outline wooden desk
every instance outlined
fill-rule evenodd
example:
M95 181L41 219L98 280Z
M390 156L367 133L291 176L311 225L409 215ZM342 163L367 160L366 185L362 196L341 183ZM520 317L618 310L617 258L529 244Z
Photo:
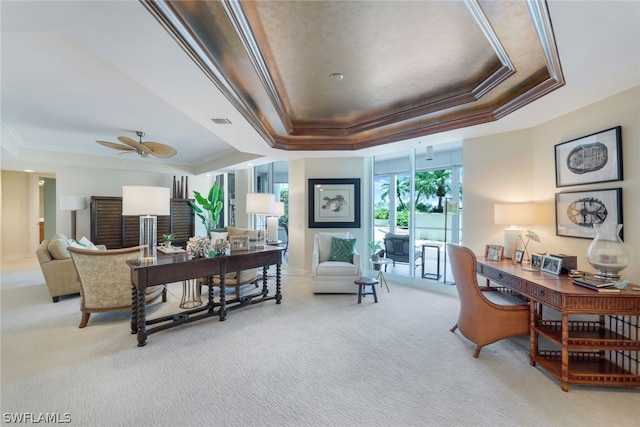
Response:
M261 249L256 249L208 258L191 259L186 253L171 255L159 255L156 263L149 265L141 264L136 260L126 261L131 268L132 294L132 307L131 330L132 334L137 334L138 347L146 345L146 339L150 334L212 316L218 315L220 321L224 321L228 312L239 308L273 299L279 304L281 303L281 269L283 248L271 246ZM190 279L208 278L208 302L203 306L154 319L146 320L146 300L145 295L147 287ZM225 292L225 273L263 267L263 286L259 292L226 301ZM268 296L267 277L267 269L272 264L276 264L276 290L274 295ZM219 302L214 302L214 289L212 278L215 274L221 276ZM158 324L150 329L146 326Z
M634 387L640 386L640 292L631 289L634 285L629 284L628 288L620 293L600 293L572 284L571 278L538 271L532 272L523 270L520 264L515 264L510 261L494 262L478 256L478 274L486 277L488 286L492 281L530 299L530 363L533 367L537 363L562 381L562 390L568 391L569 384L600 385ZM556 320L543 316L543 306L559 311L561 320ZM599 317L584 317L576 318L576 315L596 315ZM541 341L546 345L541 349Z

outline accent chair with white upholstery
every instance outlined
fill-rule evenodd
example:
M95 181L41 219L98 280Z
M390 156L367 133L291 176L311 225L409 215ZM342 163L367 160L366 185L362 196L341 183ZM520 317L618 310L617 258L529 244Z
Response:
M339 243L346 243L344 239L355 239L350 233L346 232L341 233L317 232L314 237L312 268L311 279L312 277L312 289L313 293L346 293L353 294L357 293L358 287L353 282L362 276L362 272L360 264L360 256L352 245L349 250L352 255L349 260L335 256L336 252L335 250ZM333 241L334 238L339 240L336 242ZM334 251L332 254L332 245Z

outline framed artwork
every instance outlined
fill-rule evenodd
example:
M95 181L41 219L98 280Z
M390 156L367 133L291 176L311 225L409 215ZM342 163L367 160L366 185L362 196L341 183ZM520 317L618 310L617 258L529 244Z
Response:
M518 263L522 263L524 252L525 251L520 250L516 250L513 257L514 262Z
M543 256L542 260L541 271L542 271L554 274L559 275L561 270L562 260L563 259L551 256Z
M556 235L560 236L593 239L596 235L593 224L609 223L616 224L622 224L622 188L614 188L615 189L591 190L587 191L556 193L555 201L556 219Z
M536 254L532 254L531 257L531 268L538 270L540 270L542 266L542 263L543 255Z
M561 187L613 181L619 181L623 179L622 161L621 126L613 128L555 145L556 186Z
M336 178L338 179L308 179L308 214L309 228L360 228L360 178L346 179Z
M486 245L485 250L485 258L489 260L496 261L501 261L504 257L504 247L500 245L489 244L491 245Z
M245 251L249 249L249 235L234 235L229 237L230 245L231 252L240 251Z

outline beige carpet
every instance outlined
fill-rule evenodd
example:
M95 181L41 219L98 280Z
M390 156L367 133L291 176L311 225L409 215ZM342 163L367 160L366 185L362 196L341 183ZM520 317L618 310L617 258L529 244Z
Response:
M457 318L458 304L455 298L391 283L391 292L380 291L378 305L369 296L358 306L356 295L312 295L308 278L284 277L282 305L270 302L230 313L225 322L212 319L151 335L147 347L139 348L129 330L129 313L92 315L87 328L79 329L78 297L65 297L53 305L38 268L31 264L16 270L3 265L1 292L2 323L1 406L4 424L9 414L69 414L73 426L551 426L637 426L640 419L640 389L571 386L569 394L561 391L559 383L541 369L529 366L526 338L507 340L485 347L478 360L472 357L474 346L460 335L448 331ZM182 287L172 284L169 302L150 306L149 317L176 310Z

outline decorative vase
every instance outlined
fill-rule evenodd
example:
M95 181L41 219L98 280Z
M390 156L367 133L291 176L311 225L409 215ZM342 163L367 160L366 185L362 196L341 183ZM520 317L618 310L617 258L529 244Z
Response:
M164 241L164 245L166 248L170 248L172 244L172 242L170 241Z
M619 272L629 265L629 253L619 236L619 234L623 226L622 224L594 224L593 226L596 232L596 236L589 246L587 252L587 260L596 270L595 275L598 277L616 279L620 278Z
M372 262L378 262L379 260L379 255L377 254L372 254L370 258Z

